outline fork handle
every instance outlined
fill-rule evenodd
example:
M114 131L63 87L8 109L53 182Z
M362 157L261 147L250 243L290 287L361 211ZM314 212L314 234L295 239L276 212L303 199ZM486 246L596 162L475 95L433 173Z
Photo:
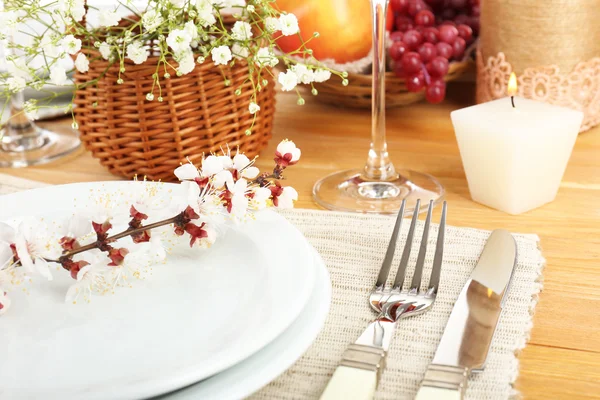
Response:
M363 400L368 400L372 399L375 392L379 376L379 372L384 368L386 352L382 347L364 345L355 343L349 346L343 356L340 364L334 373L325 390L319 400L344 400L348 399Z

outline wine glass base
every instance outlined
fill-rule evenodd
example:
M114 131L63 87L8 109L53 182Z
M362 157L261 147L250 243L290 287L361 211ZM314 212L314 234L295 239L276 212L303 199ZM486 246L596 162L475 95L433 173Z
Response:
M327 209L350 212L390 214L398 212L403 200L406 200L405 215L410 215L414 210L417 199L421 200L420 212L425 212L428 208L429 201L433 200L434 206L442 200L444 195L444 190L441 184L431 175L408 170L400 171L400 175L394 179L382 181L369 179L364 176L362 170L355 169L338 172L327 176L318 181L313 188L313 197L317 204Z
M38 146L30 150L20 149L13 144L7 145L7 143L0 141L0 167L5 168L20 168L30 166L44 164L53 161L74 151L80 147L80 141L76 131L68 131L54 132L35 126L37 131L36 139ZM4 130L0 130L0 139L4 136Z

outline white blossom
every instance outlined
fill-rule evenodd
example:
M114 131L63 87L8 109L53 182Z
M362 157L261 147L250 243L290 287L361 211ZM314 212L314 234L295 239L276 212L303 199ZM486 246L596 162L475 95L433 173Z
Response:
M255 12L255 8L254 5L248 5L246 8L246 9L248 13L252 13Z
M50 76L50 82L55 85L59 86L63 86L68 84L68 77L67 77L65 68L59 65L54 65L56 66L51 67L50 73L49 78Z
M244 59L248 57L249 55L249 49L245 46L241 45L238 43L234 43L231 50L233 55L237 58L240 59Z
M254 114L260 110L260 106L256 103L254 102L250 102L249 106L249 110L250 114Z
M198 14L198 19L201 26L205 27L216 24L215 10L212 4L209 0L197 0L196 5L197 10Z
M195 67L195 61L193 52L190 50L184 52L177 57L177 60L179 64L177 71L184 75L190 73Z
M315 75L313 70L309 69L306 65L302 64L295 64L297 65L293 65L290 69L295 72L298 79L298 82L300 82L304 84L309 84L314 81Z
M265 20L265 27L268 32L271 33L281 30L281 24L279 19L277 18L271 17L267 17Z
M270 48L264 47L258 50L255 57L256 64L260 66L268 66L273 67L277 65L279 61L273 51Z
M211 50L211 54L213 61L215 65L225 65L232 59L232 55L231 51L228 46L223 45L214 48Z
M253 35L251 26L248 22L240 21L236 21L231 31L232 33L232 37L234 40L243 41L250 39Z
M89 69L89 61L85 55L86 54L80 53L79 53L75 61L75 66L78 71L83 73L88 71Z
M252 163L247 156L239 152L233 159L233 168L238 172L238 176L249 179L253 179L257 177L260 172L258 168L251 165Z
M127 57L132 60L136 64L140 64L146 61L149 53L147 49L141 41L135 41L127 46Z
M65 17L71 16L76 22L80 22L85 14L85 0L59 0L59 9Z
M184 30L185 30L190 34L192 41L196 40L199 36L198 32L198 28L196 26L193 21L187 21L184 26Z
M143 14L142 19L142 24L146 31L150 33L154 32L163 22L162 16L154 9L150 9Z
M227 184L227 189L232 193L231 202L231 206L230 215L235 218L239 219L245 216L249 204L249 200L246 196L247 187L247 183L246 179L242 178L233 184L229 182Z
M64 48L67 53L73 55L77 53L81 48L81 40L69 34L64 37L61 42L62 47Z
M284 187L282 192L277 198L276 207L282 209L293 208L294 203L298 198L298 194L296 190L292 187Z
M299 32L299 27L297 17L293 14L289 13L280 15L279 20L282 34L285 36L289 36L295 34Z
M6 292L0 286L0 315L1 315L7 312L10 307L11 303L11 301Z
M58 45L58 41L56 36L53 31L48 30L42 37L40 44L45 56L49 57L54 58L58 57L62 51L62 48Z
M118 14L116 10L112 11L104 9L100 11L99 16L99 25L102 27L107 27L116 26L118 25L121 18Z
M331 78L331 72L325 69L319 68L317 68L314 72L314 81L317 82L324 82Z
M197 178L200 178L200 174L197 168L190 162L183 164L175 169L174 173L177 178L181 181L188 180L193 180Z
M171 4L178 8L182 8L185 4L187 0L169 0Z
M249 204L252 208L257 210L261 210L267 207L267 201L271 196L271 191L267 188L263 187L259 187L253 190L253 194Z
M26 81L24 78L17 76L13 76L9 78L8 78L6 82L10 91L14 93L16 93L22 91L26 86Z
M286 72L280 72L278 76L278 81L282 86L282 90L285 91L290 91L294 89L297 85L298 84L298 80L297 76L294 71L292 71L288 69Z
M99 47L99 50L102 57L106 60L108 60L110 56L111 52L111 48L109 44L105 42L102 42Z
M180 53L186 51L190 48L190 44L192 40L192 37L189 31L185 29L174 29L168 34L166 41L168 45L173 51L175 53Z
M110 288L109 283L106 278L113 270L108 268L108 259L100 255L94 257L93 255L89 254L85 259L95 258L90 264L83 267L77 272L76 281L69 288L65 296L65 301L71 303L76 303L77 299L82 296L84 301L89 301L93 292L104 293Z
M283 139L278 145L276 149L276 157L286 158L288 162L295 163L300 159L301 155L301 150L296 146L294 142L286 139Z

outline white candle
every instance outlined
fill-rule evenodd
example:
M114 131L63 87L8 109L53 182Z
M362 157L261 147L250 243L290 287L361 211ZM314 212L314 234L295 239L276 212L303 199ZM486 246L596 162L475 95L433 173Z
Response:
M538 207L554 200L580 128L583 118L583 113L578 111L517 97L513 98L516 107L512 108L510 96L493 101L454 111L451 115L472 199L477 202L510 214L519 214Z

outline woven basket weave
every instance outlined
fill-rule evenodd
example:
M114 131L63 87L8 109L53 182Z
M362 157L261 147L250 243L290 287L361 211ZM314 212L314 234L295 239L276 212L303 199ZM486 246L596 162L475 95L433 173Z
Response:
M320 83L315 85L319 93L316 98L323 102L335 105L356 108L371 108L372 75L368 74L355 74L351 73L348 77L349 82L348 86L344 86L333 80ZM403 79L396 76L394 72L386 72L386 107L395 107L409 105L417 102L425 98L424 91L414 93L407 90ZM444 78L445 81L451 81L456 79L465 73L473 65L472 61L450 62L448 74Z
M99 78L97 85L90 85L77 91L74 103L81 139L87 149L113 174L128 178L138 175L154 180L174 181L173 170L187 159L198 165L203 154L220 151L228 146L232 149L238 147L251 158L266 146L271 136L275 107L275 94L274 83L269 74L261 74L270 82L258 95L256 101L261 107L252 130L252 135L245 135L245 131L251 127L253 117L248 110L252 92L247 64L237 61L234 67L216 66L209 60L195 68L191 73L178 77L175 70L177 63L171 59L171 67L166 68L172 78L161 80L163 102L158 102L159 93L155 87L153 102L146 99L153 86L152 74L156 73L157 57L149 57L145 63L138 65L126 61L126 71L120 75L124 83L117 85L119 64L110 65L95 52L89 52L89 72L75 74L75 80L79 84ZM224 77L232 82L227 88L224 84ZM234 92L239 87L243 93L237 97Z

